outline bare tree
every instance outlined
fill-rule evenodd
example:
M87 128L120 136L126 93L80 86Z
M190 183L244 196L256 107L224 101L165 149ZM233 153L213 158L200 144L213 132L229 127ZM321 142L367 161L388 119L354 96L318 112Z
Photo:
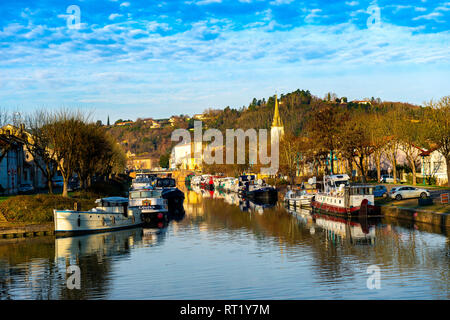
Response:
M429 108L426 113L427 117L427 138L434 146L438 152L442 154L445 159L447 170L448 185L450 188L450 95L442 98L437 102L431 101L427 104Z
M387 142L386 138L383 134L383 129L384 115L379 113L374 113L370 115L368 123L368 127L371 144L373 151L373 155L375 162L377 173L377 181L380 181L381 177L381 158L384 152L384 147Z
M1 163L3 159L11 148L11 144L9 140L4 137L3 138L0 134L0 163ZM8 123L9 119L9 113L4 109L0 109L0 127L2 127Z
M55 149L51 147L51 138L49 134L48 128L51 124L52 118L48 112L43 110L36 110L33 114L26 116L25 123L28 134L28 136L25 140L25 146L28 152L32 155L34 163L46 179L50 195L53 193L52 180L57 170L56 153Z
M369 117L367 113L363 112L358 112L353 114L344 121L339 131L339 135L340 149L343 155L350 161L354 161L361 174L362 182L366 182L367 170L367 159L372 154L373 150L370 134L369 125Z
M412 171L412 181L413 185L416 185L417 168L416 167L419 160L420 154L418 146L424 145L423 144L425 134L423 121L421 121L421 112L414 112L413 110L403 109L397 122L397 131L398 137L400 141L400 147L406 155L406 158Z
M392 166L394 183L397 183L397 156L400 145L400 141L398 137L398 120L400 116L398 114L398 110L392 109L385 114L384 119L383 125L381 130L386 140L386 142L383 148L385 154L391 163Z
M48 126L46 126L47 133L50 139L50 148L54 149L58 167L64 180L63 189L63 196L68 197L68 186L69 180L73 175L78 165L78 155L77 151L82 142L81 137L81 129L84 125L87 117L80 111L72 111L65 109L61 109L54 114L53 118Z

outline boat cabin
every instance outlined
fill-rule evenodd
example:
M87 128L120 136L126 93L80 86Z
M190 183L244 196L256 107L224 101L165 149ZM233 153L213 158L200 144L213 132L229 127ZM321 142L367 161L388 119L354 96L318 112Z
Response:
M136 190L130 191L129 196L129 206L132 207L147 206L161 204L156 200L162 198L162 191L160 190L148 189L144 189L142 190Z
M176 183L175 179L171 178L158 178L153 182L153 186L156 188L172 188L176 187Z
M97 204L97 207L91 210L94 212L101 213L103 212L106 213L121 213L125 215L126 217L128 214L128 206L129 202L128 198L120 197L110 197L108 198L104 198L98 199L94 202Z
M350 186L350 177L346 174L340 174L338 175L330 175L324 176L323 186L325 192L328 192L334 189L340 188L342 185L346 187Z

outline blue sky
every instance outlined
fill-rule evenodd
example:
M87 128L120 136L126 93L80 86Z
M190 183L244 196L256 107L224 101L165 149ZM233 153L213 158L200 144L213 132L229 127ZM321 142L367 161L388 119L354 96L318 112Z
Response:
M78 0L8 1L0 0L0 107L16 110L31 110L35 108L57 108L62 106L92 110L96 119L106 120L107 114L112 118L167 117L173 114L195 114L209 108L240 107L249 103L253 97L261 98L298 89L309 89L314 95L323 96L328 90L355 100L375 96L387 100L421 103L450 94L450 4L449 0L368 1L226 0L147 1L139 0ZM69 28L66 20L72 21L67 9L71 4L80 7L80 29Z

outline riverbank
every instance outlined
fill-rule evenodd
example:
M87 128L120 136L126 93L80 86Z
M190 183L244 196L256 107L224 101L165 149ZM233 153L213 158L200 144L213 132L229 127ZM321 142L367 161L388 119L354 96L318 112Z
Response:
M421 206L418 203L418 199L411 199L398 201L384 198L376 198L375 203L376 205L380 206L382 215L386 217L412 222L418 222L433 225L439 227L450 228L450 204L441 204L438 198L433 198L433 204ZM278 188L279 192L279 200L283 201L286 190L286 188Z
M30 237L48 235L54 235L54 223L40 223L34 224L20 223L2 222L0 225L0 239L5 238L15 238Z
M76 202L83 211L90 210L96 206L95 200L101 198L113 196L125 196L129 188L130 178L126 176L118 176L106 181L98 181L94 183L86 190L81 190L73 192L69 192L69 197L64 197L60 194L54 194L42 193L30 195L19 195L5 196L0 198L0 223L23 223L34 224L38 223L43 224L53 222L53 209L63 210L66 209L73 210Z
M413 222L418 222L425 223L447 228L450 228L450 208L449 204L445 210L439 209L444 212L434 211L425 208L428 206L418 207L410 207L398 205L380 205L381 209L381 213L386 217L389 217L408 221ZM435 206L434 204L429 207Z
M32 224L41 223L49 223L53 221L53 209L73 209L75 204L76 203L80 204L83 210L89 210L95 206L95 200L99 197L96 194L80 192L75 194L71 197L64 197L60 195L41 194L33 195L22 195L10 197L0 203L0 212L7 222L14 223L28 223Z

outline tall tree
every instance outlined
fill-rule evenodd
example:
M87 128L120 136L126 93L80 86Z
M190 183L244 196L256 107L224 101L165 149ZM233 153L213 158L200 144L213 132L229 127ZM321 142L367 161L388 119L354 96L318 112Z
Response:
M340 145L339 137L340 139L339 131L345 120L345 114L342 109L337 105L331 104L319 103L314 106L314 112L307 126L308 135L314 145L316 151L316 155L320 158L326 157L330 153L335 154ZM330 167L333 168L334 162L333 157L330 158Z
M84 125L85 117L80 111L70 111L65 109L61 109L53 115L53 118L50 124L46 127L50 140L50 148L55 149L55 156L64 182L63 187L63 196L68 198L68 187L69 179L73 176L78 164L78 155L77 151L80 147L81 140L81 130Z
M366 182L367 170L367 161L373 150L368 125L369 121L369 117L367 113L363 111L355 111L354 113L346 117L339 131L338 132L341 152L349 161L353 161L356 165L361 175L362 182Z
M303 168L304 160L307 157L308 151L307 137L298 137L290 133L286 133L282 138L280 142L279 152L280 160L280 172L284 174L290 178L292 184L294 184L296 175L297 175L297 170Z
M394 183L397 183L397 158L398 152L400 145L399 135L398 130L399 124L398 124L400 116L397 108L392 108L385 114L382 129L383 135L386 139L386 142L383 148L385 154L391 163Z
M380 181L381 177L381 158L384 152L384 147L387 142L386 138L383 134L384 119L384 115L380 112L372 112L369 118L368 125L369 135L373 153L373 159L374 157L377 173L377 181Z
M54 193L53 192L52 179L57 170L56 151L50 147L51 141L47 127L51 125L52 118L48 112L41 110L37 110L32 114L28 115L25 119L27 132L27 136L24 140L27 151L32 155L34 163L42 173L45 178L50 194Z
M425 127L423 121L422 112L404 108L399 114L399 118L397 122L397 132L400 143L400 147L405 154L410 167L412 171L412 184L416 186L417 166L420 156L420 150L418 146L422 146L424 142L425 132Z
M429 108L426 113L427 125L427 138L440 154L441 153L445 159L447 171L448 186L450 187L450 96L446 96L435 102L431 101L427 104Z

